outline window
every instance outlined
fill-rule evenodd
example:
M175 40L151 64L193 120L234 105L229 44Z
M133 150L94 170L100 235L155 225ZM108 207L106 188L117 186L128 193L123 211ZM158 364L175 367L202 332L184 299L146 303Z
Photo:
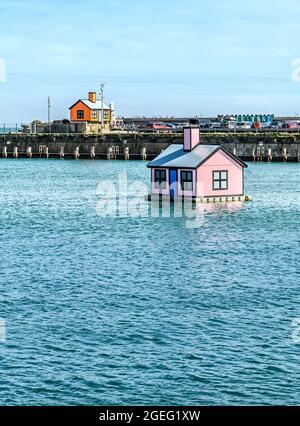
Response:
M84 111L82 110L77 110L77 119L83 119L84 117Z
M228 171L213 171L213 190L227 190L228 188Z
M97 110L92 110L92 119L97 119Z
M104 110L103 113L103 115L104 119L108 119L109 118L109 114L108 110Z
M192 171L181 171L181 189L184 191L192 191L193 189L193 178Z
M160 189L166 189L166 170L155 170L155 188Z

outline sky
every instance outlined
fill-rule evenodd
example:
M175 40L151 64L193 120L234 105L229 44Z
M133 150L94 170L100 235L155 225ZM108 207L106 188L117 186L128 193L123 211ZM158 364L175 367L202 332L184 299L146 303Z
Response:
M53 119L69 118L69 106L79 99L87 97L87 91L98 91L102 81L106 81L105 100L114 99L118 116L211 116L229 113L251 113L300 114L300 0L254 0L250 1L230 0L108 0L50 0L0 0L0 122L13 123L47 119L47 96L51 97Z

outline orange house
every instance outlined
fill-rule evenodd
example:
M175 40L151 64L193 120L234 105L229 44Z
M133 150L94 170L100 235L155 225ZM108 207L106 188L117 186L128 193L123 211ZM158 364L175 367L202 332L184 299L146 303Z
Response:
M96 98L96 92L88 92L88 99L81 99L79 100L69 108L70 112L70 122L83 122L100 123L102 122L101 118L102 108L102 102ZM103 103L103 120L104 124L110 123L111 117L111 108L105 103Z

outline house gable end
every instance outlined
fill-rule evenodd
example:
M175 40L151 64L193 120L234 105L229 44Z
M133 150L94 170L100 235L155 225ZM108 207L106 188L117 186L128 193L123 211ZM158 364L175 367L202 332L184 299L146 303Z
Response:
M222 164L224 165L224 160L228 161L228 165L235 165L239 167L244 168L249 167L244 162L234 155L230 153L225 149L221 146L220 146L206 158L196 167L198 168L204 165L210 165L212 158L218 154L220 154L223 158Z
M72 105L69 109L70 110L71 110L76 106L78 106L78 104L81 104L81 106L85 106L84 107L89 109L90 110L89 106L84 103L80 98L79 100Z

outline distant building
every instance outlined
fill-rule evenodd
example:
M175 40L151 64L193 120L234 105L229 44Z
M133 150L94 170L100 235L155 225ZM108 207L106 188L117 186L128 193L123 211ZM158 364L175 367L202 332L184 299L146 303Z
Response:
M217 117L218 121L225 121L223 120L229 121L248 122L252 122L252 123L256 122L267 123L271 123L274 119L274 114L236 114L234 115L218 115Z
M113 101L109 105L103 102L103 107L101 100L97 100L96 96L96 92L88 92L88 99L80 99L69 108L70 112L70 122L77 122L100 123L102 122L102 106L103 108L103 122L105 127L107 127L115 122L116 116Z

